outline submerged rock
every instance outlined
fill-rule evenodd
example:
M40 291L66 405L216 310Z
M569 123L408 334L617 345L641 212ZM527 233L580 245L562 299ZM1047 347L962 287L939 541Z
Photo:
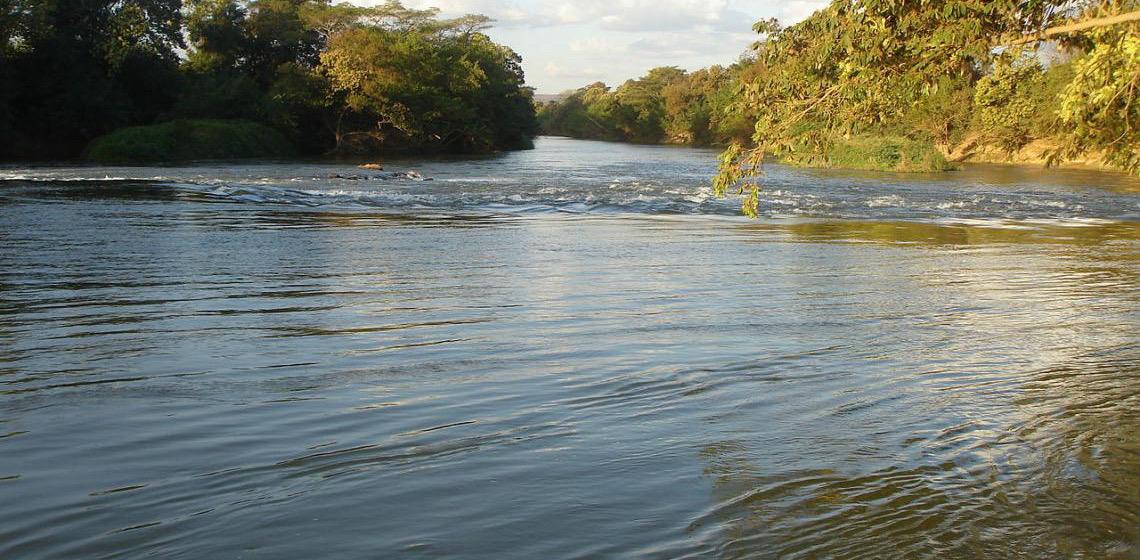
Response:
M327 179L333 179L357 181L366 180L377 180L381 181L396 180L429 181L435 180L433 178L424 176L418 172L413 170L401 172L392 172L380 174L368 175L346 175L338 173L328 174Z
M425 177L417 171L411 170L406 172L400 173L396 173L394 178L401 178L418 181L429 181L434 179L427 177Z

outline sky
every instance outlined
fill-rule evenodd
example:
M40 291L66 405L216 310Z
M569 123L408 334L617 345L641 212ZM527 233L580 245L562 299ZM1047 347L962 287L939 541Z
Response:
M756 38L751 28L754 21L774 17L786 25L798 22L826 4L828 0L404 0L405 5L416 8L437 7L447 17L471 13L484 14L497 20L488 33L495 41L512 48L522 56L528 84L542 94L556 94L598 81L614 86L644 74L648 69L659 66L676 66L692 71L714 64L728 65L738 59ZM356 0L357 4L374 5L381 0Z

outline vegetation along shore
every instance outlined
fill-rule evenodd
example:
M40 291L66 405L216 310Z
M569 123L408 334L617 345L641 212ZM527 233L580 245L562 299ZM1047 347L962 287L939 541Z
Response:
M1101 1L968 1L902 2L883 0L837 0L799 24L784 28L776 21L761 21L753 28L762 36L747 54L734 64L687 72L674 67L658 68L612 89L601 83L590 84L540 108L539 117L545 133L584 138L650 143L678 143L726 146L717 190L741 188L746 194L755 187L747 179L756 175L765 155L798 165L922 172L948 170L961 161L1008 161L1054 165L1075 161L1140 174L1140 3L1133 0Z
M132 2L72 0L18 0L0 14L0 118L0 160L74 159L82 155L103 162L392 153L481 152L529 147L537 129L531 89L526 88L519 55L483 34L489 18L474 15L444 20L435 9L415 10L393 1L371 8L324 0L140 0Z
M674 143L725 147L715 191L753 193L763 159L772 155L794 165L914 172L944 171L963 161L1013 161L1055 165L1073 161L1140 174L1140 0L962 0L950 1L836 0L798 24L786 28L773 19L756 23L759 40L735 63L692 71L660 66L613 89L599 82L539 103L526 83L519 55L484 34L491 20L478 14L445 20L436 9L412 9L395 0L371 8L322 0L141 0L137 2L20 0L0 20L0 160L88 159L110 162L408 153L479 153L530 147L536 133L642 143Z

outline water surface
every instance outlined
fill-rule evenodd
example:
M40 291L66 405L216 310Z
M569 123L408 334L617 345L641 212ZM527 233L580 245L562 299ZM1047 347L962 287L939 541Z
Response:
M738 217L738 203L709 196L714 152L543 138L535 151L470 160L390 161L388 171L418 170L433 181L392 178L328 162L118 168L51 166L0 169L0 558L916 558L1140 558L1140 289L1140 183L1121 174L979 165L943 175L903 175L769 168L759 221Z

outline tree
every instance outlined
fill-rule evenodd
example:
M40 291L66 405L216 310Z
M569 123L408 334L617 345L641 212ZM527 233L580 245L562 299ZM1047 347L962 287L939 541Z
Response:
M182 47L180 0L140 0L133 2L106 0L6 0L0 18L0 52L3 56L0 71L5 78L0 119L6 121L0 157L59 158L77 154L90 139L115 128L154 118L173 94L175 84L170 78L177 65L176 49Z
M719 194L736 187L755 196L757 186L754 181L765 155L772 154L801 163L827 164L835 150L861 135L902 134L944 144L943 151L950 153L953 141L963 138L961 104L940 90L948 86L958 92L970 91L988 70L1003 38L1036 34L1057 22L1087 11L1091 3L1065 0L934 0L901 3L897 0L837 0L799 24L785 29L766 21L756 27L768 36L756 45L758 70L744 83L738 106L758 112L752 147L737 145L725 152L714 186ZM1040 69L998 64L994 75L985 79L974 98L983 111L981 119L1008 150L1026 143L1032 85L1019 82L1040 79ZM1128 78L1102 76L1091 80L1121 84L1117 101L1126 100ZM1095 139L1091 133L1069 143L1076 151L1090 145L1106 144L1107 138ZM1105 56L1128 66L1126 54ZM1101 107L1103 118L1120 109ZM897 115L908 115L916 121L900 122ZM1072 107L1097 104L1073 102Z
M193 48L188 57L188 65L193 70L201 72L214 72L237 69L248 49L248 39L244 25L247 12L236 0L187 0L187 33Z
M1009 153L1013 153L1031 141L1033 121L1038 110L1031 93L1043 87L1044 77L1043 67L1034 59L1012 55L998 58L992 71L977 82L974 97L974 104L977 110L978 129L985 139Z
M1063 92L1059 114L1062 145L1054 155L1054 161L1078 157L1090 151L1102 151L1107 161L1134 174L1140 174L1140 25L1134 24L1098 30L1090 36L1094 44L1088 55L1075 63L1075 77Z
M750 129L750 118L730 107L739 85L739 76L746 65L736 65L730 68L715 67L690 73L675 67L652 68L644 77L627 81L613 91L604 84L596 83L573 92L560 102L544 106L540 112L543 130L551 134L560 134L575 137L650 143L664 142L702 144L725 143L725 139L747 136Z
M526 145L537 128L531 93L525 86L520 57L511 50L494 43L479 30L489 21L480 15L450 20L436 19L434 11L409 10L392 1L329 36L327 50L320 55L320 71L345 102L336 129L336 144L341 151L381 150L485 151Z

